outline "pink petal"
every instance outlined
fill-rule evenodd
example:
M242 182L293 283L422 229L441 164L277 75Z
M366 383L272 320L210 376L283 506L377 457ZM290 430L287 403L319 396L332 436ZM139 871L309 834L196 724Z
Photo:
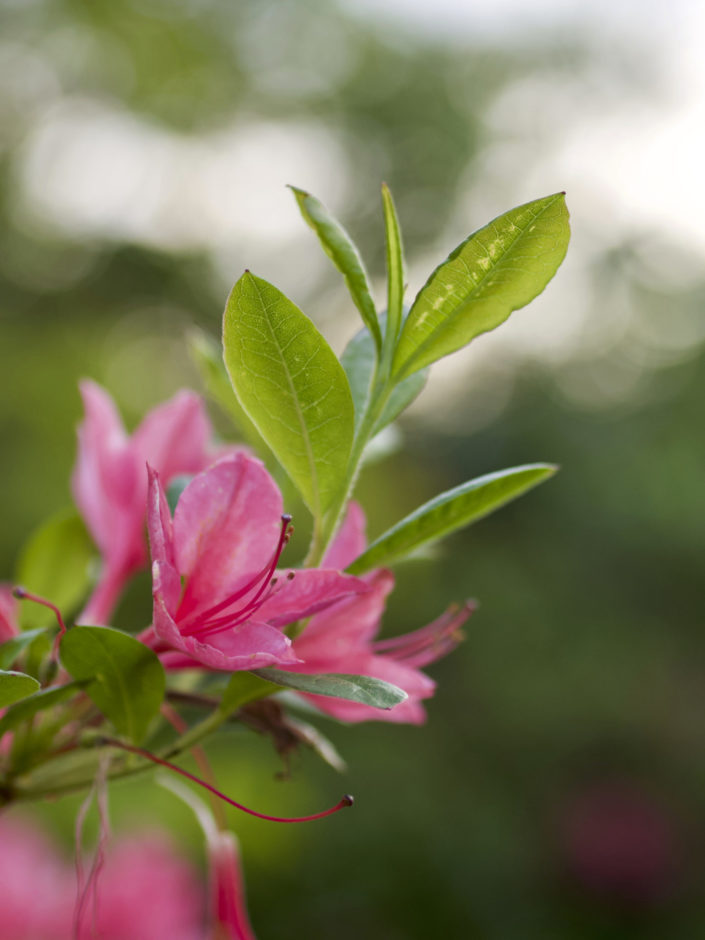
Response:
M158 474L149 466L149 486L147 506L147 520L152 562L153 594L155 600L159 599L172 614L176 611L181 593L181 580L174 560L173 527L165 495Z
M18 606L17 601L13 595L10 586L4 585L0 585L0 644L7 641L19 633L18 618Z
M281 529L282 502L280 493L261 462L241 452L220 461L195 477L180 496L174 519L174 534L177 568L189 578L179 616L185 616L212 606L236 591L268 563L276 547Z
M193 392L181 391L170 400L150 411L134 433L132 440L135 453L139 456L141 464L148 463L154 468L167 483L176 474L200 472L211 460L207 446L211 435L211 427L201 398Z
M233 629L215 634L202 642L195 636L183 637L174 621L159 598L155 595L154 616L154 628L157 636L171 648L180 651L190 658L214 670L227 671L261 668L298 662L291 646L291 641L282 632L267 624L250 620Z
M72 478L72 489L75 501L95 541L104 557L112 560L115 565L123 564L134 555L144 554L141 538L145 485L142 480L143 468L138 462L127 438L120 418L110 396L96 383L85 381L80 385L86 417L78 429L79 444L77 461Z
M211 871L212 900L213 914L216 926L220 928L224 940L256 940L247 911L244 881L236 842L231 832L217 831L210 835L208 847Z
M73 875L69 866L64 864L54 845L30 818L0 818L0 936L7 938L42 938L46 940L65 940L71 936L72 913L75 890Z
M323 560L322 567L344 570L365 550L366 544L365 532L366 528L366 520L361 506L352 500L349 504L346 516L338 532L330 546Z
M276 626L282 626L304 617L308 617L338 601L355 594L366 592L370 589L364 580L332 570L307 569L293 571L293 577L290 581L287 576L291 572L277 571L277 584L272 594L257 611L257 618L268 622Z
M366 580L369 590L365 593L345 599L313 617L295 643L295 649L298 656L308 663L343 662L347 656L367 649L370 640L377 633L387 597L394 585L393 575L388 571L382 569Z
M98 913L95 933L92 928L91 917L87 917L82 940L98 936L107 940L197 940L204 936L201 924L203 901L202 891L195 872L185 859L178 856L171 841L162 833L152 832L122 839L109 851L105 867L98 881Z

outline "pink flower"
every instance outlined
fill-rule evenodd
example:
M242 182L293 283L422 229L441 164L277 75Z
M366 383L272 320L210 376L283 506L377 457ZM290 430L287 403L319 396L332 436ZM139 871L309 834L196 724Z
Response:
M81 940L206 940L202 924L203 898L201 889L190 866L176 855L170 842L160 833L151 833L122 840L110 851L97 883L97 902L94 925L92 903L88 903L78 936ZM74 866L60 856L51 841L27 820L2 818L0 822L0 936L9 940L72 940L76 887Z
M281 631L283 626L310 615L349 595L368 590L364 581L333 570L311 569L275 572L276 566L287 540L290 517L282 515L282 496L261 462L243 453L227 456L193 478L181 495L172 521L158 474L150 469L148 520L153 579L153 625L141 638L159 652L165 665L174 668L197 665L228 671L297 663L289 638Z
M336 672L372 676L390 682L407 692L409 699L387 711L344 700L314 695L304 695L321 710L343 721L356 722L373 719L402 723L423 723L426 714L420 700L431 697L436 684L420 669L451 651L460 641L459 629L475 607L468 602L460 609L452 608L423 629L389 640L374 641L384 609L386 597L394 586L394 577L388 570L380 569L365 576L370 591L341 601L312 618L301 635L294 642L294 653L304 662L284 667L289 671L310 674ZM343 570L365 549L365 517L358 504L351 502L346 520L325 559L326 564Z
M0 644L5 643L19 633L17 603L16 599L13 595L11 586L0 584Z
M592 782L566 800L559 817L561 853L568 872L587 892L618 905L639 908L661 903L672 895L682 866L683 854L675 819L667 806L663 804L637 780L610 776Z
M211 874L211 905L216 935L224 940L256 940L247 911L244 882L236 840L231 833L215 830L208 837Z
M146 564L147 556L144 532L147 480L145 464L149 462L161 475L166 483L177 474L196 473L213 461L214 455L209 449L211 429L202 401L194 393L183 391L150 412L131 436L127 435L112 399L100 386L89 380L80 385L86 416L78 431L78 455L72 478L72 488L75 501L102 555L104 567L100 580L80 618L81 622L101 625L108 622L121 591L129 577Z

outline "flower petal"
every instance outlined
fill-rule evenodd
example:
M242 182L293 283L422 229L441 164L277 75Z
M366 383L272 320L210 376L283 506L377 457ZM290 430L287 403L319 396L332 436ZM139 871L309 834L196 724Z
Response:
M7 641L19 633L18 618L18 605L16 600L9 585L0 585L0 644Z
M307 663L315 663L320 671L351 671L340 666L350 655L358 655L361 650L365 650L377 632L384 609L386 598L395 585L392 573L382 569L366 580L368 592L343 600L312 618L301 635L295 641L296 654Z
M192 615L219 602L248 582L272 558L281 530L282 499L278 489L261 462L243 453L238 453L224 458L194 478L181 495L174 515L174 538L178 570L188 581L179 616Z
M271 666L292 664L298 661L292 649L291 641L282 632L267 624L250 620L231 630L221 632L210 637L207 642L199 641L196 636L183 637L159 597L155 596L154 615L154 627L156 635L173 649L182 652L189 658L212 669L223 671L247 670Z
M145 485L142 481L144 472L143 466L139 466L112 399L98 384L85 380L80 386L86 417L78 429L78 456L72 478L72 489L74 498L101 553L114 566L124 565L134 554L144 556L141 538Z
M302 569L293 571L277 571L277 584L271 595L257 610L257 620L265 620L275 626L282 626L311 615L347 597L369 591L367 583L362 579L332 570L310 569Z
M178 605L181 593L181 583L179 573L176 567L173 539L173 528L166 498L158 474L148 466L149 484L147 507L147 521L152 561L153 594L156 604L157 598L162 602L167 610L174 614Z
M346 516L338 532L330 546L323 560L322 567L344 570L366 549L366 520L362 507L356 502L350 501Z
M211 434L211 427L201 398L194 393L185 390L178 393L173 398L150 411L133 434L132 443L142 465L148 463L157 470L164 481L168 482L175 474L200 472L211 460L208 449L208 444Z

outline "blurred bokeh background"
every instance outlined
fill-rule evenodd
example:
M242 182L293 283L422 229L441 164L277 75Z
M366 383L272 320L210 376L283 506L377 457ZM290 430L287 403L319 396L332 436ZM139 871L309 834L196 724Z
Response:
M434 493L481 473L533 460L555 460L563 469L551 483L450 541L436 557L401 567L385 627L391 634L424 624L451 600L474 596L481 601L460 651L431 669L440 686L425 728L321 723L351 766L344 781L308 754L293 757L291 781L276 779L280 764L269 743L251 734L227 734L209 748L223 780L235 797L275 811L309 811L350 789L359 800L354 812L302 828L232 818L243 843L253 921L261 938L358 938L691 938L705 935L703 884L705 808L705 641L702 630L705 288L705 12L689 0L659 4L501 0L491 4L410 0L124 0L2 0L0 138L0 575L10 577L21 544L38 521L68 503L80 376L106 384L133 425L148 406L199 380L183 339L193 324L216 336L227 291L246 266L276 284L314 318L339 353L358 326L337 274L298 215L286 182L309 189L336 211L359 243L378 288L384 276L379 182L392 187L405 234L411 295L460 239L514 205L565 188L574 235L567 261L543 297L471 348L435 365L428 389L402 422L403 450L366 470L359 486L373 536ZM112 788L113 819L122 828L162 820L196 854L200 837L187 811L144 778ZM37 811L68 846L76 800L66 799ZM121 615L125 626L148 614L147 585L139 582Z

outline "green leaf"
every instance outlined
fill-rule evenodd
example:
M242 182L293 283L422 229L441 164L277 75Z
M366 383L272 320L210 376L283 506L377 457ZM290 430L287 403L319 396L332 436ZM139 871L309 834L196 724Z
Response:
M241 403L265 440L287 472L316 518L320 518L335 498L345 478L353 438L354 408L345 372L322 336L308 318L273 285L246 271L233 288L227 303L224 320L225 362L235 391Z
M347 569L350 573L359 574L380 566L387 565L430 543L434 542L456 530L480 519L521 495L553 475L558 468L548 464L532 464L496 472L472 480L439 495L402 520L372 543Z
M340 360L348 380L354 407L354 426L356 432L368 406L372 388L372 383L377 358L374 342L367 327L363 327L346 345Z
M356 432L369 402L376 360L374 344L368 330L364 327L347 344L341 358L341 363L347 375L355 408L355 429ZM375 424L372 433L376 434L399 416L415 399L422 390L428 378L429 370L425 369L403 380L394 387L380 417ZM384 324L385 318L383 314L380 320Z
M403 251L400 227L391 193L387 185L383 183L382 190L382 195L386 237L386 251L388 286L387 319L386 330L390 336L385 335L384 345L392 350L402 324L402 318L404 287L404 268Z
M377 350L382 350L382 337L367 275L359 251L345 230L320 201L308 193L292 186L291 188L303 217L316 233L324 249L343 276L351 296L374 340Z
M263 679L253 673L247 672L233 672L220 702L219 711L223 714L229 715L247 703L266 696L278 690L279 686Z
M87 594L92 582L91 570L96 557L96 549L81 519L75 511L70 510L57 513L31 535L20 556L15 580L29 591L49 599L61 609L64 616L68 617L76 608ZM20 607L20 622L25 629L47 626L55 621L51 611L36 604L25 602Z
M46 633L45 629L34 629L36 630L26 631L17 635L0 645L0 670L8 668L29 645L36 639Z
M73 678L79 680L91 680L85 690L100 710L113 724L118 732L137 742L142 740L152 719L158 714L165 692L165 677L163 668L156 654L132 636L111 628L94 626L77 626L67 631L61 642L61 662Z
M408 697L406 692L391 684L373 677L347 674L328 674L310 675L273 669L253 670L254 675L283 687L302 692L344 699L377 708L387 710L404 701Z
M29 696L36 692L40 687L40 683L32 677L23 673L11 671L6 671L2 670L0 673L0 708L3 708Z
M566 254L569 238L568 214L563 193L558 193L515 208L472 235L454 250L447 260L437 267L417 296L403 327L393 361L393 375L400 379L463 347L479 334L493 329L507 319L512 312L524 306L541 293L556 272Z
M37 713L53 706L72 697L75 693L84 688L87 682L72 681L63 685L54 687L39 691L8 709L0 720L0 737Z
M224 364L221 345L206 334L198 330L193 330L188 337L189 350L201 376L207 394L232 420L236 429L250 446L258 452L264 451L270 453L257 429L240 404L234 392Z

